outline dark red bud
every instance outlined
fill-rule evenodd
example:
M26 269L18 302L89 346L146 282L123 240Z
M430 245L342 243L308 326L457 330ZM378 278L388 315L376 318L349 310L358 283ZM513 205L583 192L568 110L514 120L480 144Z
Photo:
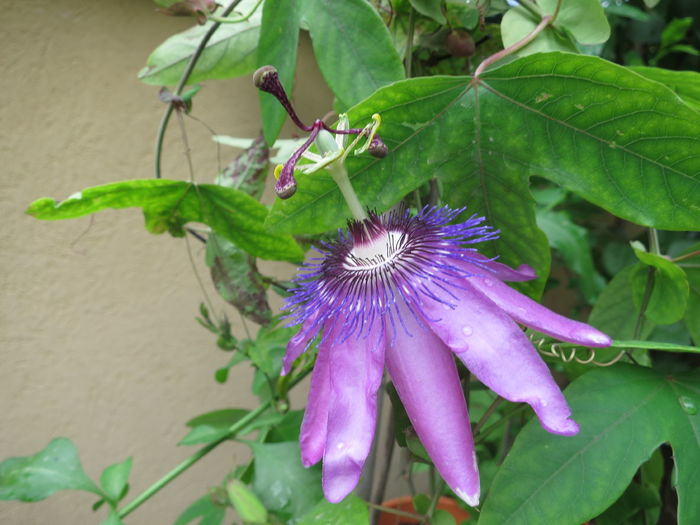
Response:
M448 34L445 45L453 56L458 57L470 57L474 55L475 51L475 43L470 33L463 30L454 30Z
M370 144L367 151L373 156L377 158L385 158L389 151L388 148L378 135L375 135Z

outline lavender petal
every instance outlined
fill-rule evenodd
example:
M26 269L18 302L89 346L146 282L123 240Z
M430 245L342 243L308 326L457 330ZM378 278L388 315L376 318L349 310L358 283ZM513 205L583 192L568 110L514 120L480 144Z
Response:
M397 330L396 336L388 338L386 353L387 368L413 426L440 474L453 491L472 507L478 505L480 492L479 476L467 408L453 356L447 347L429 328L420 326L404 306L402 316L405 327L412 336L402 329Z
M496 393L512 402L525 402L531 405L544 428L550 432L563 435L575 435L580 428L570 417L571 411L563 395L547 367L520 328L496 305L470 285L471 279L462 283L463 288L452 290L456 297L453 307L430 300L424 301L421 306L427 317L435 320L431 325L436 334L448 345L478 379Z
M342 323L337 321L333 336L324 339L332 342L329 368L330 390L328 413L328 432L323 459L322 485L327 500L333 503L339 502L355 488L362 472L363 466L371 447L375 429L377 405L377 393L381 384L384 365L384 350L383 331L378 329L364 336L357 337L357 332L343 340Z

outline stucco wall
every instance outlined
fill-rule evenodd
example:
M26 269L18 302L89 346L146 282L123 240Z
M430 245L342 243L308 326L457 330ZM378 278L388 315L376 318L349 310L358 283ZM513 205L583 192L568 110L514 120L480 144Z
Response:
M23 214L28 203L41 196L63 198L84 187L125 179L152 177L152 141L164 106L158 101L157 89L137 82L136 73L152 49L167 36L192 24L192 20L158 16L149 0L12 0L4 2L0 30L0 171L0 211L3 222L0 321L0 458L33 454L57 436L67 436L77 444L86 472L95 480L104 467L133 455L134 461L130 499L195 450L174 445L185 434L184 420L205 411L232 406L254 406L246 364L241 366L223 387L213 381L213 372L230 357L215 348L213 336L193 322L202 294L189 261L184 240L146 233L140 210L105 211L92 218L43 223ZM129 525L170 524L186 505L204 493L211 482L216 484L236 461L245 457L246 448L226 443L130 517ZM195 115L220 133L253 137L259 126L257 95L248 78L206 83L195 102ZM89 507L96 499L84 493L63 492L35 505L0 501L0 523L69 525L99 523L105 511L93 514ZM310 58L310 46L304 41L300 61L300 85L295 96L301 115L308 120L330 108L330 99ZM205 128L188 120L197 180L211 181L216 168L216 149ZM174 126L167 139L163 174L169 178L188 178L181 146ZM208 283L201 246L191 243L201 277ZM217 298L207 283L210 297L235 320L237 316Z

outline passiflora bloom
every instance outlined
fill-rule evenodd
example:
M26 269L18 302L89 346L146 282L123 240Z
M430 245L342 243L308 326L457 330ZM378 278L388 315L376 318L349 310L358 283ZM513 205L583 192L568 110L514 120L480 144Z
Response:
M328 501L340 502L357 484L374 435L378 394L385 366L418 435L446 483L469 505L478 505L480 490L478 470L466 404L453 355L457 356L479 380L505 399L530 404L544 429L555 434L574 435L579 427L570 417L572 412L549 370L517 323L565 341L591 346L609 346L608 336L589 326L558 315L509 287L503 282L535 279L535 272L525 264L516 270L480 254L472 245L495 238L497 234L475 215L463 223L449 224L462 210L426 208L413 217L407 210L380 215L370 213L368 219L349 223L349 233L341 233L337 242L322 245L321 256L304 267L286 307L292 324L302 324L299 332L288 344L282 371L288 373L294 360L301 355L318 333L322 332L300 436L302 462L307 467L323 459L323 490Z

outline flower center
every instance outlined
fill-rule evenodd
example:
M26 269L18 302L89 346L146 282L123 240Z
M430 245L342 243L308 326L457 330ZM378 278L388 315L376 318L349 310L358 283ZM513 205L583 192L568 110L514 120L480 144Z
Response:
M368 242L355 243L352 249L347 255L343 265L344 269L351 270L373 270L392 263L401 257L403 250L407 243L407 236L405 232L399 231L383 231Z

